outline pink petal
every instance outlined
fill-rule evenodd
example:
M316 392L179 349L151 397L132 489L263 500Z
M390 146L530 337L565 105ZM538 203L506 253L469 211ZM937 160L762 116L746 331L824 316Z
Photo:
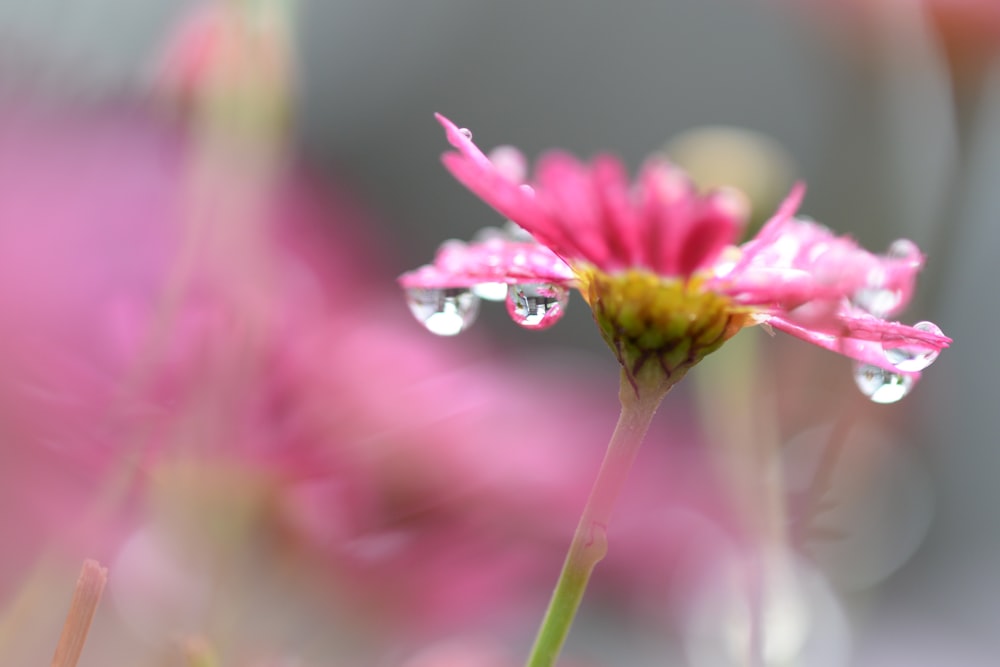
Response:
M692 205L692 184L678 168L661 160L652 160L646 164L640 175L640 186L639 201L642 231L647 241L648 252L647 265L661 275L678 275L678 258L682 231L686 234L686 226L681 223L690 217Z
M875 255L860 247L852 238L836 236L823 225L791 217L803 190L797 186L777 213L754 239L743 245L741 258L726 276L729 285L724 289L742 303L792 308L807 301L819 299L851 299L874 315L887 316L901 311L911 299L917 274L923 263L923 257L911 242L896 242L888 255Z
M616 259L607 244L604 226L606 222L601 214L598 194L593 186L593 181L589 168L568 154L561 152L550 152L539 160L536 170L536 194L544 204L549 214L550 225L531 231L538 239L564 257L583 258L595 265L604 268L617 268Z
M399 284L405 288L437 288L470 287L484 283L500 282L510 284L544 283L569 284L575 279L572 269L549 249L538 244L527 242L517 242L494 238L485 242L468 244L458 241L447 242L439 249L434 263L404 274L399 279Z
M728 196L717 194L704 198L698 195L686 174L666 161L652 159L643 170L635 192L630 189L626 171L619 160L609 155L597 156L589 166L565 152L549 152L538 161L532 186L515 182L522 170L520 153L506 147L497 153L497 163L490 160L472 141L469 134L438 114L449 141L459 152L443 155L444 164L456 178L495 209L531 233L541 243L568 262L585 262L612 273L630 268L646 268L667 276L689 275L712 264L725 247L733 243L744 222L744 211Z
M947 337L922 330L896 322L889 322L864 314L842 313L837 322L841 331L835 333L828 328L812 328L789 317L776 315L769 316L763 321L775 328L819 346L859 361L865 362L893 372L900 372L886 357L886 348L898 347L902 344L929 351L938 352L948 347L952 341ZM904 373L919 376L916 372Z
M718 191L699 201L696 212L689 222L690 226L680 248L678 259L678 270L681 275L689 275L701 268L713 264L725 248L735 243L745 224L747 211L742 201L733 193Z
M507 218L512 220L535 235L536 229L546 227L546 220L530 189L508 179L509 164L502 165L502 169L495 166L472 141L470 137L444 116L435 113L437 119L445 129L448 140L459 151L442 154L442 162L457 180Z
M784 223L792 218L798 210L805 195L806 187L803 182L797 182L783 201L773 216L767 221L758 234L757 238L762 239L773 240L777 234L776 229L779 229Z
M435 113L435 117L445 130L447 138L450 144L459 150L460 154L481 170L486 171L493 171L493 164L489 159L473 142L469 132L457 127L454 123L439 113Z
M597 197L604 241L619 268L633 267L641 264L645 254L645 240L642 236L638 210L635 206L631 197L627 171L619 160L609 155L602 155L593 160L591 174L592 185Z

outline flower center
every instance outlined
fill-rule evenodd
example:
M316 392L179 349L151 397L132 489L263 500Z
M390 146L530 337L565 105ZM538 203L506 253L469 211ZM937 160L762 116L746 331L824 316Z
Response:
M750 310L733 304L726 296L703 289L704 279L696 275L684 278L667 278L645 270L631 270L610 275L590 266L576 269L581 291L591 308L604 339L614 352L635 391L668 389L706 355L714 351L749 322Z

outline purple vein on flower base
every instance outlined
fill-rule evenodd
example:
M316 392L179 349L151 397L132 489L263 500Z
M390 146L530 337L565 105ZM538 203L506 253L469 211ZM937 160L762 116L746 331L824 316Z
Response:
M537 667L554 664L576 612L591 573L606 551L605 530L614 504L658 405L669 390L696 364L745 327L763 324L853 359L857 387L874 402L891 403L905 396L950 340L930 321L910 326L886 319L909 304L924 257L913 242L898 239L885 254L874 254L821 225L795 216L805 190L799 184L753 239L737 245L748 217L744 198L729 189L699 194L686 174L662 158L650 157L632 184L619 160L604 154L586 164L561 151L542 155L529 182L524 157L513 147L500 147L487 156L472 142L472 133L437 115L454 150L443 155L443 163L456 179L514 224L505 229L487 229L471 242L449 241L441 246L433 262L399 277L413 315L432 333L454 336L472 325L482 300L505 301L513 321L528 329L545 329L562 318L571 288L579 291L592 310L599 331L621 365L621 415L576 532L528 664Z

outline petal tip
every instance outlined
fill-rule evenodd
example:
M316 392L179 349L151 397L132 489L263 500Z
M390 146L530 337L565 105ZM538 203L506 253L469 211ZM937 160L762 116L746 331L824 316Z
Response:
M790 218L798 211L805 196L807 188L805 182L800 180L794 183L789 193L781 204L775 217L786 218Z
M435 112L434 117L445 130L446 136L450 144L454 147L464 151L468 150L473 144L471 138L471 133L459 127L452 121L442 114Z

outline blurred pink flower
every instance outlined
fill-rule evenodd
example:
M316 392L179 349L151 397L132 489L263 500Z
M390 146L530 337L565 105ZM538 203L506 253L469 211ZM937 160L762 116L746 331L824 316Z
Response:
M823 14L821 26L835 25L850 34L845 42L852 54L864 50L859 48L859 37L868 37L876 43L884 39L885 32L911 24L906 12L921 14L926 21L932 37L938 42L957 88L981 84L981 78L987 74L990 66L1000 55L1000 4L993 0L911 0L904 2L881 0L809 0L805 2L782 2L787 8Z
M498 647L492 646L484 642L469 639L439 642L427 647L404 663L402 667L512 667L518 663L503 653Z
M677 168L656 157L647 162L634 186L629 185L622 165L610 156L597 157L589 167L562 153L551 153L539 160L534 181L526 183L522 158L507 147L491 160L471 141L471 134L438 115L456 152L444 154L444 164L460 182L534 237L537 246L526 240L499 237L464 245L452 241L443 246L433 264L403 275L399 281L408 291L413 313L426 322L448 305L457 313L473 315L465 290L498 283L508 285L508 310L564 307L564 289L576 286L591 306L606 339L622 360L622 336L642 337L644 331L689 328L687 336L720 342L746 324L768 325L877 368L915 378L951 342L930 322L913 327L883 319L908 305L923 257L912 241L896 241L885 256L868 253L849 238L834 236L826 227L794 216L804 191L797 186L773 218L748 243L735 245L743 230L744 212L740 198L727 190L698 195L688 178ZM705 316L701 326L670 321L671 313L689 310L692 323ZM542 315L557 320L558 310ZM715 295L696 304L699 295Z
M216 126L215 131L230 132L249 122L259 126L260 121L277 121L283 130L288 119L294 75L288 8L279 3L263 4L253 7L239 3L210 0L182 14L180 23L171 33L156 68L154 86L156 93L184 116L214 114L225 117L233 127Z
M522 604L538 604L599 455L595 439L615 421L603 397L590 395L586 373L488 361L488 349L458 347L408 333L380 281L370 222L346 193L326 190L283 159L284 53L229 3L197 14L168 52L159 85L193 121L178 129L153 122L144 111L3 109L0 125L0 325L6 333L0 343L0 428L6 444L0 457L0 533L9 546L0 559L0 596L23 584L42 556L87 553L111 564L111 596L125 630L114 641L169 642L220 626L264 624L282 613L275 603L240 606L245 598L283 588L270 578L291 563L315 603L338 608L370 634L368 655L392 655L434 633L478 628L484 619L509 621ZM522 250L540 256L563 281L574 275L558 257L531 243ZM253 653L255 636L240 650Z
M482 625L486 617L508 618L525 604L539 604L600 454L600 437L616 417L606 396L588 391L585 372L489 361L489 348L475 344L457 346L407 330L387 279L380 290L377 247L358 232L375 228L348 195L321 191L303 170L277 173L267 183L266 205L239 221L255 227L253 244L226 218L247 189L239 168L222 172L211 191L191 189L191 147L182 136L135 112L33 113L9 112L0 127L5 153L0 159L0 316L5 333L1 342L0 415L6 446L0 459L0 532L8 546L0 563L0 589L16 587L45 550L93 555L111 563L118 604L165 605L161 613L125 614L135 622L159 621L171 633L171 609L204 609L203 575L175 566L186 586L141 581L171 571L174 535L154 526L162 510L186 520L241 525L231 508L255 507L249 521L281 536L275 546L311 574L316 586L396 638ZM137 538L153 535L166 565L149 556L130 560ZM207 489L191 482L193 467L201 470ZM99 506L106 509L101 522L85 521ZM192 197L210 196L213 205L192 206ZM214 212L192 220L190 211ZM207 236L216 242L191 245Z
M401 667L514 667L521 664L496 644L484 640L471 638L457 638L438 642L426 647L403 663ZM570 667L598 667L593 663L582 663L568 658L563 664Z

